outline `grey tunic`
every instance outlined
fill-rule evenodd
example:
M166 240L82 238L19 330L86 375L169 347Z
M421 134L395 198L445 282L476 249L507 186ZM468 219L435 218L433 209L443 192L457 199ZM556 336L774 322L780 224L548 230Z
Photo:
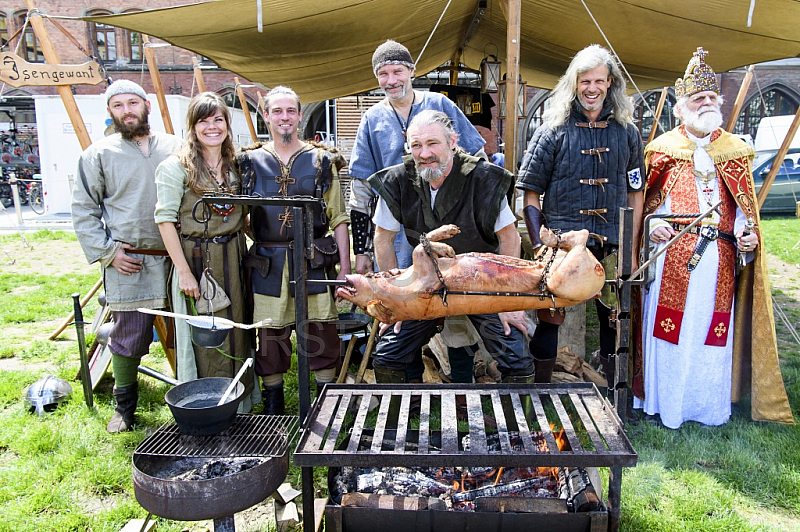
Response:
M128 276L121 274L110 265L119 246L124 242L138 249L165 249L153 215L157 199L154 177L156 166L181 146L181 140L175 136L156 132L150 134L148 156L144 156L135 142L126 141L117 133L94 143L81 154L72 201L72 218L77 238L89 263L99 262L103 267L104 285L110 309L118 311L131 311L139 307L158 308L166 305L168 264L167 256L132 255L144 262L140 273Z

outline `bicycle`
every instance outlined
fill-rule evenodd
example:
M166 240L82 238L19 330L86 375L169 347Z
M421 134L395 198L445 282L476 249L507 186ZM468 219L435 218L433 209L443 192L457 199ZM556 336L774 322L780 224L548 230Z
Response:
M32 211L41 216L45 211L44 203L43 202L42 185L41 181L34 181L29 184L28 195L28 203Z

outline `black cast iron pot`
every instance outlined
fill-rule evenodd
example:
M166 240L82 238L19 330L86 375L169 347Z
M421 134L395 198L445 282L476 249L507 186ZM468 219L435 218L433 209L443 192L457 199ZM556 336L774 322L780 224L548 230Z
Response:
M217 404L233 379L218 377L201 378L183 383L145 366L139 366L140 372L175 386L165 394L165 400L171 411L180 432L192 436L208 436L218 434L231 426L234 420L240 403L244 395L245 387L240 381L224 403L218 407Z

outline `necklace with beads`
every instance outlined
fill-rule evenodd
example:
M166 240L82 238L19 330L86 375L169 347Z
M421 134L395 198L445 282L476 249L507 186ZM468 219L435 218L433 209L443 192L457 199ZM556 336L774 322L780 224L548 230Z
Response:
M206 164L206 165L215 187L215 191L225 194L230 192L223 177L222 182L218 179L217 169L220 167L221 159L213 166ZM223 222L227 222L229 215L235 210L235 204L221 204L211 203L210 206L214 212L223 217Z

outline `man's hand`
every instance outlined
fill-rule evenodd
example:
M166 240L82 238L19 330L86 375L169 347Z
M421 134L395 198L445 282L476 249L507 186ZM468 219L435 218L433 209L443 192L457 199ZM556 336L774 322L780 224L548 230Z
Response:
M134 248L129 244L122 244L111 264L111 266L118 270L121 273L125 275L130 275L138 273L142 270L142 261L128 256L125 251Z
M651 232L650 237L650 241L654 243L658 244L669 241L673 237L678 233L670 226L660 226Z
M364 274L373 271L372 261L368 255L360 254L355 256L356 260L355 269L356 273L360 274Z
M505 335L507 336L511 334L511 326L513 326L520 330L523 334L527 335L528 326L524 311L517 311L513 312L502 312L497 315L503 325Z
M383 336L392 326L381 322L379 329L379 336ZM402 321L399 321L394 324L393 328L395 334L399 334L401 330L402 325Z
M738 232L736 236L738 249L743 252L751 252L755 250L759 243L758 239L758 235L752 230L748 235L743 235L744 230L743 229Z

